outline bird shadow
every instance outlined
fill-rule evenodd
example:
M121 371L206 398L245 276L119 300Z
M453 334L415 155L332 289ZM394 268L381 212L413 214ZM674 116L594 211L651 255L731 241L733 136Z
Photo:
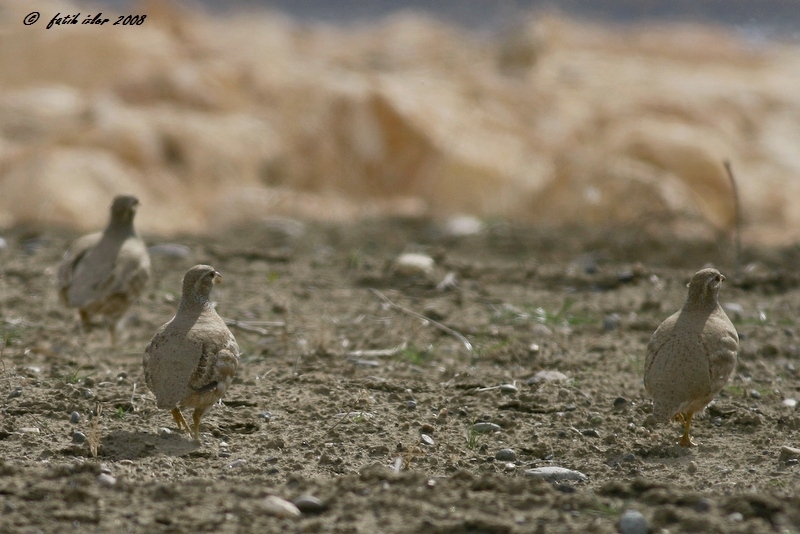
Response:
M101 440L100 454L105 458L117 460L127 459L131 460L159 455L173 456L178 457L194 453L203 446L185 434L174 434L158 435L142 432L117 431L104 436Z

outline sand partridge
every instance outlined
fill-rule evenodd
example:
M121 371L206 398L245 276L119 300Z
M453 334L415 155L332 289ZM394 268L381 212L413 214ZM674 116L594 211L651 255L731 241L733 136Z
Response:
M688 286L688 297L682 309L663 321L653 335L648 345L644 377L644 386L653 399L653 412L657 421L666 421L674 417L684 423L684 433L678 444L686 447L694 445L690 437L690 427L693 415L703 410L726 384L734 369L738 350L738 333L718 302L718 292L725 278L717 269L707 268L697 272L692 278Z
M155 394L158 408L170 409L179 430L185 429L191 433L195 440L199 440L199 423L202 416L212 405L224 396L232 381L239 362L239 349L234 337L222 319L216 312L210 300L210 293L215 283L221 281L221 275L208 265L196 265L184 275L181 300L175 316L158 330L146 348L143 360L145 379L150 390ZM193 424L190 429L180 410L181 406L193 408Z
M111 206L109 223L103 232L86 235L75 241L65 254L58 268L57 281L60 299L68 307L78 309L82 326L86 332L91 328L90 320L93 315L102 315L110 332L112 344L116 342L117 324L141 292L150 275L150 259L145 245L134 229L133 221L139 202L135 196L117 196Z

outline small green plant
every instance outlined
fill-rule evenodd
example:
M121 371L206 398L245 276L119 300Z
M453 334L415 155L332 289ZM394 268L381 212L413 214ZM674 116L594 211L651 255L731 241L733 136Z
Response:
M358 269L360 267L364 254L363 248L359 248L349 254L348 259L348 265L349 269L354 270Z
M611 519L616 518L621 514L620 510L616 507L610 504L606 504L598 500L588 507L588 513L593 515L607 518Z
M475 425L476 421L472 421L469 425L467 433L467 446L469 450L474 450L480 447L483 441L483 435L475 430Z
M0 327L0 335L3 339L3 346L8 346L21 339L22 338L23 328L18 326L9 325L7 326Z
M351 419L353 423L358 424L365 423L367 419L367 418L364 414L364 412L358 412L353 415Z
M121 406L119 406L116 411L115 414L117 418L121 420L125 418L126 414L126 410Z
M87 373L80 373L79 370L71 370L65 374L61 377L64 382L68 384L77 384L81 382L86 378L91 376L95 374L95 372Z
M746 396L746 390L742 387L738 385L734 384L730 384L724 387L724 391L731 395L733 397L741 397Z
M431 355L429 351L425 350L421 350L413 346L409 346L401 351L399 354L401 358L405 360L414 365L418 366L424 363L430 359Z

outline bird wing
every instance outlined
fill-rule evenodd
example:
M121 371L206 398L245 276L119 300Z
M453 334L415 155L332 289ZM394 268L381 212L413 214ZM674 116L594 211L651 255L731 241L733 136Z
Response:
M129 294L138 295L150 276L150 258L144 243L139 237L131 237L124 242L114 263L112 270L98 287L99 292L105 296L117 294Z
M680 312L677 312L662 322L651 337L647 347L647 354L645 363L644 384L647 391L650 392L650 386L652 375L651 370L654 364L659 357L659 354L667 343L673 338L674 327Z
M189 380L202 356L203 344L191 338L191 332L181 327L174 317L172 320L160 328L146 347L143 362L146 383L157 399L157 407L170 409L174 407L182 400L192 393Z
M60 298L65 305L69 305L68 292L73 280L73 276L78 265L90 250L95 247L102 237L102 233L99 232L83 236L75 241L65 253L59 265L57 273L57 285Z
M709 360L709 377L712 390L715 394L725 386L735 366L739 347L738 334L727 316L715 314L709 318L709 328L706 329L703 341Z
M189 380L189 387L198 392L213 388L233 377L238 366L239 348L231 333L225 328L226 334L224 344L220 349L218 343L204 344L200 359Z
M123 295L132 300L137 296L149 277L150 262L145 245L140 238L134 236L126 239L120 243L112 238L103 239L86 255L85 260L74 272L74 282L67 293L72 306L84 308L96 303L101 303L115 295Z

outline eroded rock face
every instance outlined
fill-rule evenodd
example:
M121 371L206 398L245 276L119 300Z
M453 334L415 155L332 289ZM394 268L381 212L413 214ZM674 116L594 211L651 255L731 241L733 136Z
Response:
M731 189L721 161L731 159L737 174L750 237L786 239L800 227L800 188L792 179L800 170L798 113L800 98L785 73L800 67L799 54L779 43L764 43L757 49L731 34L701 26L613 30L550 17L524 19L506 33L487 38L419 15L397 16L352 29L301 25L274 13L218 17L154 6L133 40L127 32L103 32L103 48L94 46L98 28L80 25L38 33L20 30L18 22L28 11L27 3L15 0L8 3L0 24L0 183L0 217L2 224L33 221L89 228L97 225L85 215L100 198L103 206L123 187L143 198L142 231L199 232L273 215L346 220L383 213L446 218L459 214L505 218L539 224L634 225L648 230L711 235L732 228L735 217ZM80 194L56 194L36 185L24 203L14 191L20 180L47 181L30 163L88 159L79 173L108 173L109 179L78 178ZM62 12L78 10L62 1Z

